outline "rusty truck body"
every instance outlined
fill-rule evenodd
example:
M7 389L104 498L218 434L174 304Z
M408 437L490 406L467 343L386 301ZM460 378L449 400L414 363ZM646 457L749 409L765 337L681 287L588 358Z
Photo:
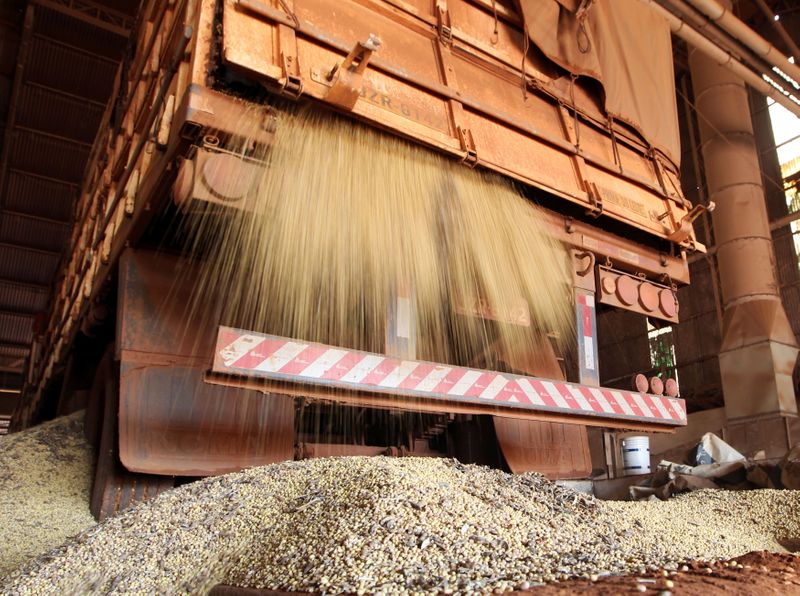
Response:
M18 420L31 420L74 353L77 336L95 338L92 328L112 318L111 351L88 390L87 431L101 449L92 507L98 517L173 484L173 477L209 475L295 457L343 454L429 453L432 438L452 431L451 443L479 443L487 415L496 414L494 432L510 469L538 469L560 476L584 476L591 470L585 426L667 430L686 423L686 407L674 394L599 388L595 308L623 308L668 322L678 321L676 288L689 282L687 252L701 250L690 225L698 213L681 192L678 165L628 124L607 115L591 81L568 74L528 42L525 23L515 3L485 0L181 0L171 2L145 1L129 57L123 64L89 161L75 213L74 229L50 316L35 345ZM291 375L241 364L254 345L279 347L289 340L229 328L196 329L182 342L166 331L180 327L188 290L170 286L181 255L157 253L160 215L196 201L230 203L236 200L216 193L209 167L230 157L224 149L232 138L249 137L268 145L276 123L264 95L312 102L428 147L470 167L485 168L511 178L537 193L551 233L570 248L579 333L577 366L567 383L557 367L528 376L504 375L492 400L476 394L455 395L428 384L404 389L360 382L361 376ZM298 401L339 401L354 407L420 412L425 420L402 437L376 444L373 438L339 444L313 444L300 437L295 415ZM389 370L405 365L391 354L348 354L354 364L368 357L383 358ZM475 307L474 315L492 318L491 307ZM458 377L492 373L459 368ZM493 398L517 391L523 400Z

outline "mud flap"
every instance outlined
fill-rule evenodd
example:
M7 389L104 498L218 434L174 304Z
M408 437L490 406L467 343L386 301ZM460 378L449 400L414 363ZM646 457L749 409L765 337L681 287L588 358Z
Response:
M118 382L114 363L109 353L98 368L93 389L102 402L94 408L95 418L93 422L87 415L87 429L91 439L98 440L95 474L90 503L90 511L99 522L116 514L134 504L152 498L174 486L174 477L131 473L124 468L120 462L118 446L117 419L119 402L118 397ZM93 429L94 422L100 423Z
M243 468L264 465L294 459L294 399L283 395L265 395L257 391L209 385L203 382L203 370L178 366L145 366L122 363L119 446L121 461L128 470L149 473L184 476L207 476L237 471Z
M582 425L522 420L498 416L492 416L498 443L508 467L513 473L538 472L552 479L582 478L591 475L592 464L586 427ZM504 360L511 369L523 373L547 378L563 380L564 376L554 351L549 341L543 339L532 353L506 353Z
M143 473L182 476L208 476L294 459L294 399L286 396L206 384L203 377L211 362L217 323L213 310L195 309L194 282L200 274L190 261L171 255L144 250L127 249L120 260L116 354L120 361L119 402L119 457L126 469ZM214 305L217 298L209 295L205 304Z
M589 476L592 470L586 427L581 425L521 420L494 416L493 420L497 439L508 467L513 473L538 472L552 479L582 478Z

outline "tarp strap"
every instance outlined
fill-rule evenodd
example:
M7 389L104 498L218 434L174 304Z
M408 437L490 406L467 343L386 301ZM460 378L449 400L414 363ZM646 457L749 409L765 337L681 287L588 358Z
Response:
M585 24L588 13L594 2L594 0L582 0L576 12L576 18L579 25L576 34L576 40L578 48L584 54L588 53L591 49L591 41L586 30Z

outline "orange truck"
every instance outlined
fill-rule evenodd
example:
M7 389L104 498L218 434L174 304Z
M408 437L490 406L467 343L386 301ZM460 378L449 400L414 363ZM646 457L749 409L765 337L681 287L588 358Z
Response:
M689 282L687 253L705 249L695 241L691 223L701 210L686 201L679 184L677 127L669 29L652 18L637 0L603 3L558 1L428 0L151 0L144 3L131 57L123 64L85 174L70 246L48 324L35 344L17 424L31 424L45 400L61 399L61 411L85 398L87 434L100 448L91 509L100 518L181 481L294 458L350 454L445 455L506 466L515 471L539 470L556 477L586 477L592 470L587 427L668 431L686 423L686 409L673 384L629 390L599 387L595 309L622 308L671 323L679 320L675 288ZM244 136L269 145L276 122L263 96L274 95L332 110L443 153L467 167L492 169L536 192L551 233L570 249L578 336L574 368L566 371L553 358L523 375L422 362L388 353L366 353L226 327L183 329L189 288L174 287L172 270L187 265L187 256L163 250L164 215L202 201L233 209L237 198L220 193L208 171L253 167L233 159L224 147ZM324 418L329 403L359 409L370 428L321 443L307 427L309 407ZM90 364L97 374L84 385L69 367L87 366L88 353L103 355ZM471 314L492 319L491 305L478 306Z

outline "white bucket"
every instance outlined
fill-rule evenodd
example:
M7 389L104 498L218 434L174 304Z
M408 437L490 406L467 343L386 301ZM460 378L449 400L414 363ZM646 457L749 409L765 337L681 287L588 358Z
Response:
M627 437L622 440L622 451L623 471L624 475L637 475L650 473L650 460L649 437L643 436Z

